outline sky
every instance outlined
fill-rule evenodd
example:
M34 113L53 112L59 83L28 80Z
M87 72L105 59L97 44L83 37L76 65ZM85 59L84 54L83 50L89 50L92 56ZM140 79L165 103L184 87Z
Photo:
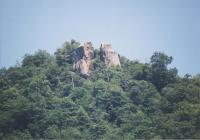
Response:
M163 52L170 56L173 56L174 59L171 67L177 67L180 76L188 73L194 75L200 73L200 0L0 0L0 67L7 67L14 66L16 62L20 62L26 53L32 54L39 49L46 50L52 54L65 43L63 42L74 39L82 43L90 40L95 48L99 48L101 43L104 42L111 43L114 50L121 55L133 60L138 60L141 62L149 62L153 52L158 51Z

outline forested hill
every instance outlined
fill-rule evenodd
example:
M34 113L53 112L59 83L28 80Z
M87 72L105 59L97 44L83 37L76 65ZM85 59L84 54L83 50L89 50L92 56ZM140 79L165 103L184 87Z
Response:
M3 68L0 69L0 139L67 139L71 140L76 139L91 140L95 139L108 140L112 139L116 140L149 139L151 138L156 139L187 139L185 138L195 139L200 138L200 75L192 76L188 74L183 77L177 76L177 69L167 67L172 62L173 58L163 53L155 52L152 56L149 63L144 64L137 61L133 61L121 56L119 57L120 65L109 66L101 59L99 50L94 50L94 57L91 62L92 66L86 75L81 74L79 68L74 70L72 56L73 52L81 45L73 39L72 41L66 43L52 55L45 51L40 50L33 54L29 54L25 55L20 65L13 66L7 69Z

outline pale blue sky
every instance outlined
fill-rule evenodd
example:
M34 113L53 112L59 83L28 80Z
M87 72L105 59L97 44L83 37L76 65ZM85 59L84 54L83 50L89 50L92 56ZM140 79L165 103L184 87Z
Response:
M64 42L74 39L82 43L86 41L92 41L95 48L99 47L101 42L106 42L111 43L113 47L118 53L131 59L136 59L142 62L149 62L150 57L154 51L161 51L174 57L174 61L172 65L177 67L181 75L186 73L195 74L200 73L200 0L0 0L0 67L7 66L5 67L14 66L17 60L20 61L25 53L32 53L40 49L44 49L51 53L55 52L57 48L61 47Z

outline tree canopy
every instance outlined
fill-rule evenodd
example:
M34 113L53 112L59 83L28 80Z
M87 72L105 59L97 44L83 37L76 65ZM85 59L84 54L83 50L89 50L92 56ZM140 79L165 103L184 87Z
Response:
M23 59L21 65L8 68L0 68L0 139L97 139L101 139L105 140L112 139L120 140L123 139L127 140L136 139L196 139L200 138L200 75L192 76L187 74L183 77L178 76L176 68L168 68L174 58L160 52L155 52L152 56L150 62L145 64L135 61L130 60L124 57L120 57L121 67L106 67L100 60L98 50L96 50L94 64L94 68L91 74L87 79L72 70L72 65L71 54L79 45L77 41L73 40L66 43L52 55L45 51L40 50L33 54L26 54Z

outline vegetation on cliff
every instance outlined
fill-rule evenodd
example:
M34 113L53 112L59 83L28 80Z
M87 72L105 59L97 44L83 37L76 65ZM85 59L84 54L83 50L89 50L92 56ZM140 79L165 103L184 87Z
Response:
M73 40L70 42L66 42L64 46L56 51L54 55L50 55L48 52L40 50L33 54L29 54L25 55L21 64L7 69L3 68L0 69L0 139L37 139L41 138L50 139L114 139L116 140L142 138L146 139L153 138L157 139L166 138L194 138L200 138L200 75L192 76L187 74L183 77L177 76L177 69L167 67L172 62L173 58L163 53L155 52L152 56L150 62L144 64L137 61L133 61L121 56L120 59L121 66L111 67L107 67L100 59L99 50L95 50L95 57L93 61L93 69L89 77L85 78L77 72L73 71L73 65L71 55L74 49L79 48L79 43Z

